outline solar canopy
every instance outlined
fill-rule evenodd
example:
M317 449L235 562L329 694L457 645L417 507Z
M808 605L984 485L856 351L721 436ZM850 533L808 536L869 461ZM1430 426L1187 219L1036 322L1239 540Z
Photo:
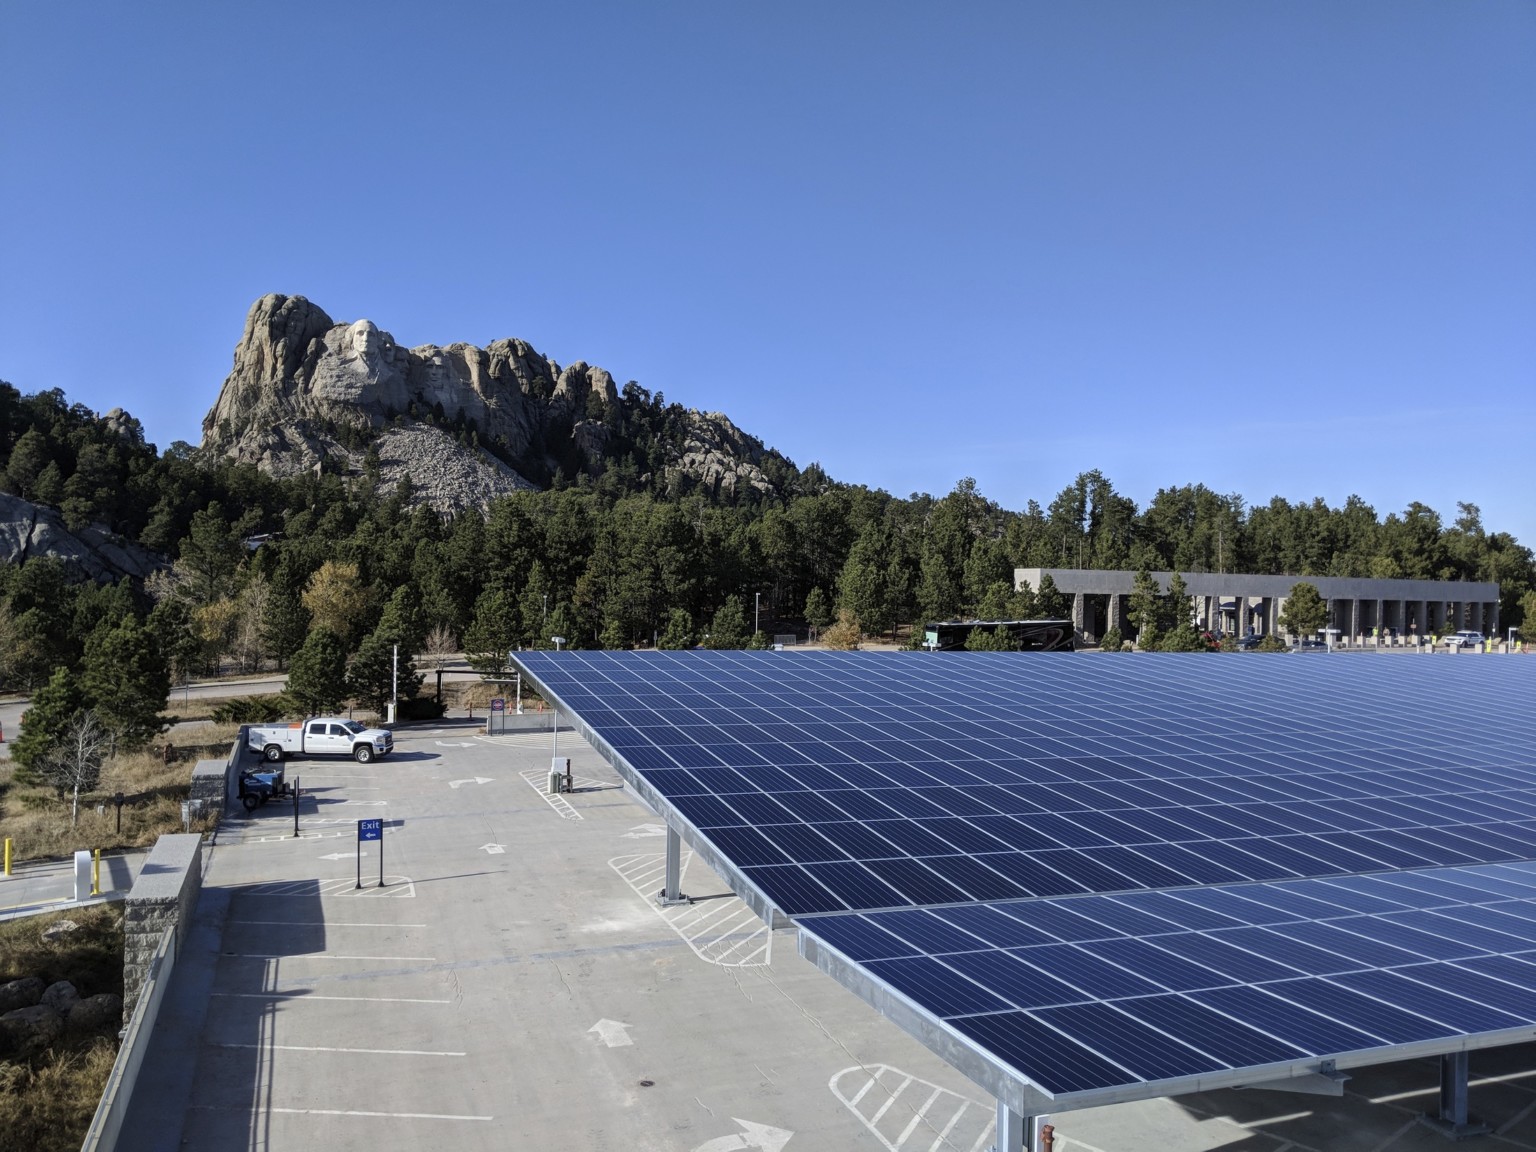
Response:
M1342 1066L1536 1037L1536 666L1515 658L1100 656L1053 654L689 653L519 653L522 668L622 774L767 919L796 921L804 954L1023 1113L1158 1095Z

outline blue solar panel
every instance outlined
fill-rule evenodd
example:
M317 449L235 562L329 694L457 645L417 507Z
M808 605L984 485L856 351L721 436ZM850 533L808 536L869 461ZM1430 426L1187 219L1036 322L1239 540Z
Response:
M1536 1026L1536 670L1523 661L1142 656L1128 660L997 654L943 657L824 653L524 653L518 662L667 818L710 845L732 884L799 920L804 950L877 1003L891 992L1046 1095L1083 1097L1132 1084L1165 1084L1278 1063L1378 1054L1404 1044L1461 1047L1466 1039ZM1453 727L1406 723L1404 717L1478 715L1481 739L1470 743Z

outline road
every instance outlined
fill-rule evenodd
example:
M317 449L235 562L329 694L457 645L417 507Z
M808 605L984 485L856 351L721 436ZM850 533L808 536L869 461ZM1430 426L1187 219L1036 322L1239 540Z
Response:
M223 699L241 696L274 694L286 687L286 674L271 673L260 675L199 681L173 687L165 707L169 714L185 713L192 702ZM29 705L29 698L21 696L0 697L0 759L9 759L11 742L19 733L21 716ZM450 660L444 671L444 683L480 681L480 677L460 655ZM435 678L435 672L428 672L429 683Z

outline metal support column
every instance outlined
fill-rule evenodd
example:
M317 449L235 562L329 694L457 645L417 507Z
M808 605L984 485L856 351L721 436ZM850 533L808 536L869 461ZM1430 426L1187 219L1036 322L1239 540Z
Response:
M1423 1113L1420 1117L1421 1122L1451 1139L1458 1140L1488 1134L1491 1128L1468 1113L1469 1054L1464 1051L1442 1056L1438 1117Z
M1042 1127L1048 1122L1050 1116L1021 1116L1000 1100L996 1103L996 1132L992 1152L1038 1152Z
M658 903L663 906L668 906L691 903L691 899L680 891L681 855L681 839L676 829L669 825L667 831L665 877L663 890L657 896Z

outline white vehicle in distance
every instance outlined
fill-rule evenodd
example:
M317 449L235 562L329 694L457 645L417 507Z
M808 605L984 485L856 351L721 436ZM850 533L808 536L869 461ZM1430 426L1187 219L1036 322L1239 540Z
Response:
M1484 643L1485 637L1480 631L1460 630L1444 638L1443 642L1447 647L1456 648L1480 647Z
M393 750L393 733L384 729L370 729L355 721L338 717L311 717L302 722L279 727L253 727L248 730L248 747L259 752L268 762L278 762L292 756L350 756L362 764L386 756Z

